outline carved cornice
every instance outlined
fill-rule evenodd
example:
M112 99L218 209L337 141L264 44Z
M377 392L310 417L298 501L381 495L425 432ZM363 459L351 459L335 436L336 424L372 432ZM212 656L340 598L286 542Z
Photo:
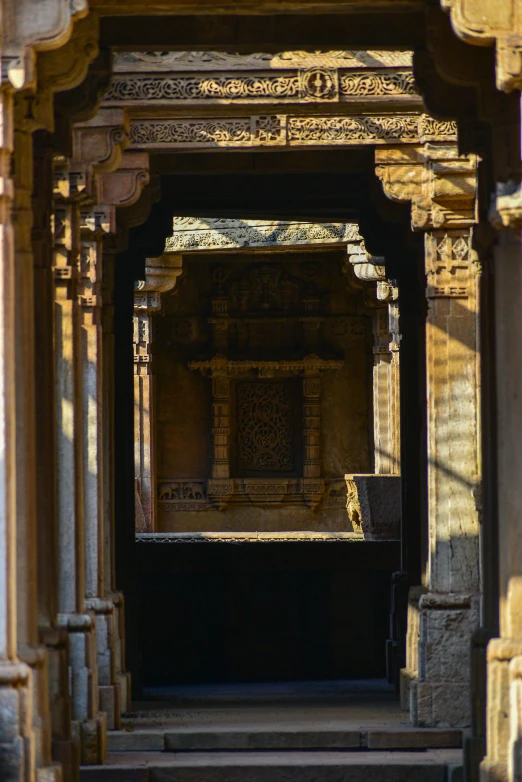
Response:
M195 361L189 362L188 367L194 370L198 370L211 377L235 376L254 371L261 377L271 377L283 374L314 375L324 372L342 369L345 365L343 360L323 359L313 354L305 356L303 359L272 361L240 360L232 360L221 354L218 354L206 361Z
M477 161L475 155L459 156L456 146L449 144L430 144L426 146L377 148L375 154L377 175L381 180L385 194L392 200L400 202L411 202L412 226L413 230L423 230L442 227L457 228L471 225L476 219Z
M211 149L261 147L338 146L402 143L410 144L428 141L455 141L457 136L456 124L450 121L438 121L427 115L394 113L386 115L320 116L262 115L230 117L167 119L131 119L131 147L146 149Z
M302 67L366 68L411 66L412 53L375 50L366 51L335 51L315 52L297 51L281 52L276 54L266 53L241 54L205 51L181 52L129 52L115 53L115 72L157 71L177 71L256 70L279 69Z
M74 22L88 14L88 0L38 0L37 4L32 0L4 0L2 11L2 82L9 82L14 89L36 88L36 51L53 50L65 45L71 36Z
M306 246L311 244L328 245L342 244L359 237L357 224L316 223L281 221L263 221L184 217L175 217L173 221L173 235L167 239L165 247L167 251L187 252L202 251L279 246Z
M410 98L417 95L412 70L402 69L375 71L366 70L357 72L316 67L302 70L258 73L174 74L127 74L113 77L110 89L104 99L105 105L131 104L146 105L204 104L241 103L334 103L352 101L364 98Z
M121 165L122 152L128 145L128 119L126 113L123 109L100 109L94 118L81 123L76 123L73 130L73 157L75 161L79 161L92 167L98 173L114 171Z
M137 202L144 188L150 182L149 167L149 157L147 153L139 152L125 152L122 156L119 168L114 172L102 174L98 178L98 199L100 203L109 204L115 207L128 207Z

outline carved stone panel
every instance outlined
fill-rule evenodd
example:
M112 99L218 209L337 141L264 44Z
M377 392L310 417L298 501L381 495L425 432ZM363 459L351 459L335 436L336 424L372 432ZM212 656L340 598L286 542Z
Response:
M296 407L292 386L288 381L239 381L236 385L236 466L238 476L253 475L289 474L295 471L298 463L297 442L294 420L294 411Z

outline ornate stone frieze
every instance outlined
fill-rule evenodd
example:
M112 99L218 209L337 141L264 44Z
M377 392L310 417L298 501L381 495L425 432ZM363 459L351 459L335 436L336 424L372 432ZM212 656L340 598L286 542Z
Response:
M179 52L116 52L114 58L114 69L116 73L129 71L134 72L139 70L156 71L212 71L223 69L239 71L244 70L264 70L268 68L327 67L359 68L368 67L409 67L412 62L412 53L407 51L390 51L370 50L368 51L293 51L277 53L263 53L243 54L207 51Z
M328 68L314 67L306 70L275 72L234 73L198 74L185 75L175 74L127 74L113 77L110 89L103 99L106 105L125 103L171 105L177 102L185 104L211 103L273 103L340 102L362 97L411 96L417 94L413 74L410 70L369 71L349 72Z
M315 223L280 221L239 220L212 218L175 217L173 221L173 235L166 240L166 251L188 252L197 250L228 249L288 245L303 245L318 244L323 245L340 244L359 238L358 228L357 224Z
M239 376L245 373L256 372L259 377L272 377L290 374L303 375L341 369L344 365L344 361L332 359L324 359L314 355L307 355L302 359L273 361L253 360L232 360L223 355L219 354L208 360L189 362L189 369L198 370L207 375L213 377L217 375L232 376Z
M394 143L411 143L429 141L456 141L456 125L452 122L441 122L425 115L396 113L387 115L321 116L266 115L218 118L148 119L135 119L131 121L130 144L135 148L164 149L187 148L234 148L264 146L328 146Z

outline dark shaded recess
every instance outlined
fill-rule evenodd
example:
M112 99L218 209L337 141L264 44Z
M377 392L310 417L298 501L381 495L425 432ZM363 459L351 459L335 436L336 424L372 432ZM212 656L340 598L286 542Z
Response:
M309 680L384 677L391 573L400 566L400 543L366 543L206 544L135 544L136 576L139 581L139 656L141 663L140 677L144 686L174 685L178 683Z
M218 174L196 177L188 175L162 177L162 196L170 202L171 214L223 217L267 219L329 220L348 221L356 218L359 193L364 187L364 177L356 174L314 173L258 174Z
M422 238L411 234L409 206L389 202L374 174L371 149L309 153L154 155L153 171L161 175L161 197L144 224L130 231L127 253L118 258L115 302L117 463L116 468L117 565L118 587L126 589L127 665L132 671L135 696L143 686L180 683L384 677L391 573L409 568L411 584L419 583L421 532L425 519L425 476L424 310L418 307L424 285ZM403 543L211 544L146 545L133 543L133 496L132 299L133 279L143 279L145 258L161 255L175 214L235 218L359 221L370 252L387 256L388 273L401 283L402 379L408 393L401 402L403 417L402 461L408 476L403 488Z
M259 52L275 52L306 49L317 50L378 49L413 49L425 42L425 20L423 12L414 12L399 6L397 13L383 11L381 7L376 13L299 15L295 14L271 15L213 15L131 16L102 17L100 21L100 38L102 43L116 49L133 51L164 50L218 50L242 53Z

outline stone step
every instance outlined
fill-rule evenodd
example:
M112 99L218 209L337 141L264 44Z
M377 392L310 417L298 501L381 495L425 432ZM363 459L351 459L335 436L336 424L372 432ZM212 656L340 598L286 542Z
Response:
M108 733L108 748L109 752L150 751L182 752L187 751L237 750L327 750L340 749L399 750L449 749L462 747L462 731L456 729L389 728L362 730L357 729L349 730L279 726L253 729L210 725L212 726L170 727L113 731Z
M109 753L104 766L85 766L81 768L80 782L246 782L337 782L453 782L459 778L462 759L460 750L433 750L421 752L384 751L320 752L307 751L267 752L221 752L159 753L155 752Z

